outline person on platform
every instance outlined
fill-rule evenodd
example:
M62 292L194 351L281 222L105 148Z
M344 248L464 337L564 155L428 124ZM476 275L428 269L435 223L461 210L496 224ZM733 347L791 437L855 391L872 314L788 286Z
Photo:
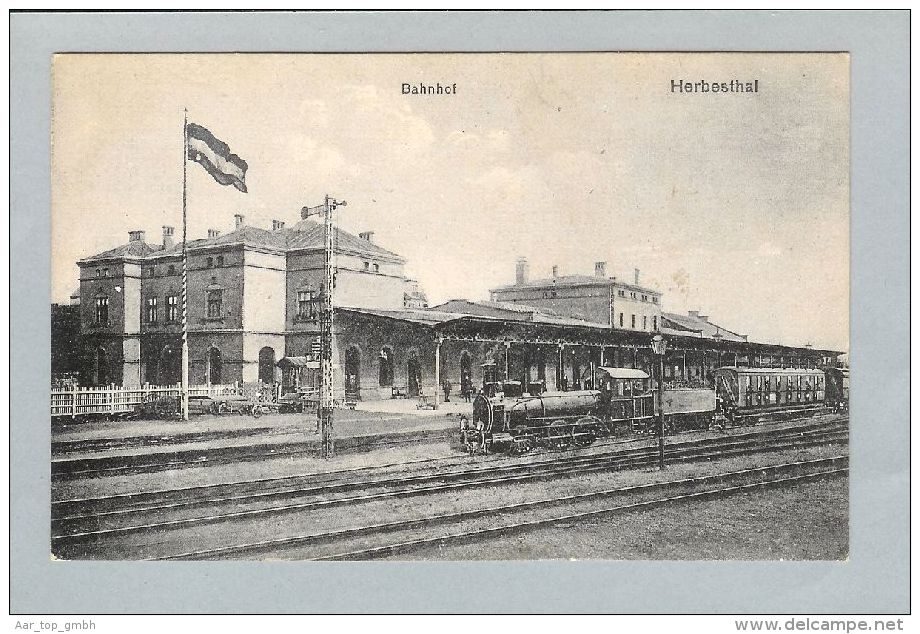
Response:
M443 383L443 389L445 397L444 401L445 403L450 402L450 394L452 389L452 385L449 379L445 379Z

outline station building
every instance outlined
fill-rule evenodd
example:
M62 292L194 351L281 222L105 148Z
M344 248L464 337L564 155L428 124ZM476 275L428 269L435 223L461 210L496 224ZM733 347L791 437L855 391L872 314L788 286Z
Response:
M531 281L526 260L518 260L514 284L491 289L489 302L455 299L430 308L423 289L405 274L405 259L375 242L372 231L354 235L337 228L335 238L336 260L334 367L338 397L365 400L432 394L449 379L456 394L474 391L488 379L515 379L550 390L590 387L596 366L617 366L652 370L655 360L649 344L655 334L666 336L665 381L706 384L715 369L724 365L818 367L833 361L839 352L752 342L695 311L681 315L661 311L661 292L641 285L638 270L630 283L606 275L604 262L596 263L594 275L560 275L555 267L550 277ZM277 219L270 230L247 225L243 216L236 216L234 229L224 235L212 228L206 237L188 242L188 311L190 382L194 385L238 382L280 384L284 390L318 384L319 311L323 294L324 226L305 218L289 227ZM175 244L172 227L164 227L161 242L147 243L144 231L132 231L126 244L80 260L79 304L81 383L88 385L176 384L181 376L181 244Z
M285 356L306 356L318 335L320 302L323 294L325 229L321 224L305 219L290 227L276 220L271 230L249 226L238 214L234 230L224 235L212 228L206 238L188 242L188 319L191 384L224 383L236 381L273 383L281 377L277 362ZM80 260L80 320L85 383L94 384L174 384L181 376L182 247L174 241L174 228L166 226L160 244L147 243L144 231L130 231L128 243ZM371 232L355 236L339 229L335 237L337 266L336 302L350 307L394 310L427 304L423 291L404 274L405 259L375 243Z

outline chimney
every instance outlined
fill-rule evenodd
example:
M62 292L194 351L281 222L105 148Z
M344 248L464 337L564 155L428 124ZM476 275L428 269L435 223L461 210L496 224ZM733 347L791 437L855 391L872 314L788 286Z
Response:
M208 239L209 238L215 238L219 236L220 235L220 231L216 229L210 228L209 228L207 232Z
M174 227L170 226L162 226L163 234L163 245L164 249L172 247L174 244Z
M605 270L606 266L606 262L602 261L597 261L599 262L595 262L595 276L601 278L607 277Z
M517 259L516 270L516 285L520 285L524 284L528 281L529 273L529 265L527 260L524 256Z
M242 214L235 214L235 229L238 229L244 225L245 216Z
M634 285L639 285L640 281L640 269L636 268L634 270Z
M553 278L557 278L559 273L559 269L558 265L553 265L552 268L552 276Z
M689 310L688 312L688 316L695 319L699 319L699 311L697 310Z
M135 230L129 232L129 242L145 242L145 230Z
M375 232L371 231L367 231L359 233L359 237L365 241L373 243L373 239Z
M709 319L707 315L698 315L698 319L704 322L708 323Z
M285 224L285 222L284 221L276 220L272 220L272 230L275 231L279 230L284 228Z

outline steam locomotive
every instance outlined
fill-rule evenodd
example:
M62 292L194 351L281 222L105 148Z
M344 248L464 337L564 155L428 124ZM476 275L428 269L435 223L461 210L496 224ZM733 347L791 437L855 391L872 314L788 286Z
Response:
M461 442L471 450L525 452L537 446L560 447L589 445L599 438L629 431L647 434L655 431L659 409L658 392L647 373L639 369L599 367L595 384L599 389L560 392L543 392L532 388L525 394L519 381L506 381L478 394L473 404L472 418L461 418ZM688 430L739 425L755 418L810 414L825 408L827 378L824 371L812 369L723 367L713 372L714 386L710 388L673 387L666 385L660 396L666 433ZM842 399L843 382L841 378L835 382L835 404Z

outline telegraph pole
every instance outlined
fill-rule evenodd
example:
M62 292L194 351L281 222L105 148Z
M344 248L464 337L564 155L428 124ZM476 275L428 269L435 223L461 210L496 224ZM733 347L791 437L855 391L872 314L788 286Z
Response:
M335 233L332 212L339 206L347 206L346 201L338 201L326 195L324 204L314 207L303 207L304 218L322 213L324 217L325 240L324 245L324 285L323 300L320 319L321 367L321 378L320 401L317 413L317 426L321 436L321 454L324 459L332 458L334 454L333 412L334 408L334 374L333 361L334 339L333 323L334 313L333 293L335 281L335 246L334 241Z

